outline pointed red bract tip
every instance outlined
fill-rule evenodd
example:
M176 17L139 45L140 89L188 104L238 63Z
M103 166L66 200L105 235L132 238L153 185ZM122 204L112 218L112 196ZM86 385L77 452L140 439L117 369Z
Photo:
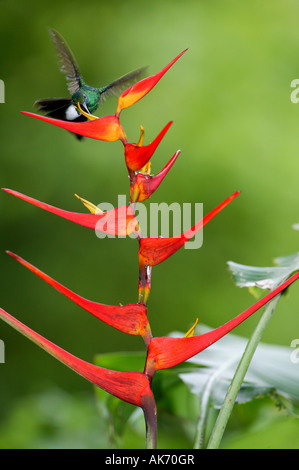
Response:
M125 143L125 157L126 165L129 170L137 171L141 169L150 159L163 138L170 127L174 123L171 120L163 129L155 139L149 145L145 146L140 146L136 144L132 143Z
M147 77L136 83L123 92L119 97L118 102L116 113L116 116L118 116L122 110L131 106L137 102L145 96L158 82L162 77L169 69L187 50L186 49L182 52L165 67L159 72L154 75Z
M88 213L88 214L72 212L61 209L35 199L13 190L5 188L2 188L2 190L27 202L47 211L80 225L109 235L118 236L125 236L134 232L138 224L135 214L130 206L122 206L100 214L94 214Z
M131 198L131 202L141 202L145 200L151 196L156 190L159 186L167 174L180 153L182 151L178 150L173 156L164 168L157 174L153 176L147 174L139 173L136 176L134 182L131 186L130 191Z
M148 237L140 239L139 256L139 262L140 266L148 265L153 266L159 264L175 253L177 251L191 238L234 199L240 194L239 190L225 200L193 226L193 227L180 235L176 237L163 238L157 237Z
M147 317L147 311L145 306L140 304L130 304L119 306L101 304L84 298L69 289L53 279L42 271L11 251L7 251L8 254L28 269L38 276L59 292L60 292L85 310L104 322L122 332L132 335L139 335L143 337L148 341L151 336L150 328Z
M298 272L271 292L240 314L223 325L205 334L189 337L176 338L172 337L154 337L150 342L145 370L146 374L151 378L156 370L166 369L177 365L189 359L202 351L220 339L235 328L288 287L299 278L299 272Z
M111 142L119 140L125 143L126 141L126 135L117 117L113 115L104 116L100 118L83 122L73 122L60 120L44 116L29 112L22 111L21 113L49 123L79 135L98 140Z
M0 318L39 346L54 357L87 380L111 394L124 401L142 408L146 407L147 399L154 401L149 382L145 374L137 372L120 372L103 368L87 362L73 355L51 342L22 323L1 308L0 309Z
M143 337L146 343L148 343L151 336L150 326L147 317L147 310L145 306L141 304L129 304L122 306L112 306L99 303L85 299L64 286L40 270L39 269L11 251L7 251L7 253L25 267L38 276L61 293L88 312L107 324L127 334L134 335L139 335Z

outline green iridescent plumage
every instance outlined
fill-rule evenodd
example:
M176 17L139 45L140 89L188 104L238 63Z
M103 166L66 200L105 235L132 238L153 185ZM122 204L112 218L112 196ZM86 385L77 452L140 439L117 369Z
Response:
M113 94L117 96L127 87L134 83L139 76L144 72L146 68L141 68L127 74L102 87L97 88L87 85L82 76L78 65L72 52L63 37L57 31L50 29L50 35L57 50L58 54L61 71L66 75L67 86L70 93L71 97L67 98L52 98L42 99L35 102L36 106L47 115L59 119L70 121L84 121L88 119L81 114L78 104L85 113L94 113L105 98Z

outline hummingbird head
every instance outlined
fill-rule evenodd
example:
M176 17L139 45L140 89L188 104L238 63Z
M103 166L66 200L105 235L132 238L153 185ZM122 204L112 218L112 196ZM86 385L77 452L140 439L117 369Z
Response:
M72 97L73 104L76 108L77 110L78 106L78 103L80 103L81 108L87 113L89 113L89 98L87 94L83 91L81 90L79 90L73 94Z

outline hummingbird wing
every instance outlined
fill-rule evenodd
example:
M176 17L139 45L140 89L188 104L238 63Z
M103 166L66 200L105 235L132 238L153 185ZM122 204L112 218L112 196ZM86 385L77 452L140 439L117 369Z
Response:
M63 37L54 29L50 29L50 35L58 53L60 66L60 70L66 75L68 89L71 95L78 91L82 83L82 77L78 65L74 56L72 52Z
M101 94L100 101L107 99L111 95L120 96L121 92L125 90L125 88L132 84L136 82L139 77L144 73L147 67L142 67L144 68L137 69L124 75L105 86L100 88Z
M71 105L72 105L72 101L71 98L48 98L44 99L40 99L35 102L34 105L35 106L46 115L55 118L59 119L63 119L65 118L64 114L66 109Z

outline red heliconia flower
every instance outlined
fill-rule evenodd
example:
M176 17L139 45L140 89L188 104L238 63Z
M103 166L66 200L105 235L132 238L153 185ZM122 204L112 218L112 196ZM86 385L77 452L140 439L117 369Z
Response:
M127 140L125 132L120 123L118 118L113 115L104 116L99 118L92 118L84 122L75 122L60 120L24 111L21 113L52 124L79 135L99 140L112 142L114 141L121 140L124 144Z
M43 349L71 369L92 383L109 393L126 402L142 408L145 416L147 427L151 426L151 437L155 436L156 418L156 410L155 401L151 390L149 381L144 373L136 372L121 372L100 367L85 361L71 354L48 340L19 321L0 307L0 316L3 320Z
M234 199L240 194L239 190L226 199L190 229L176 237L163 238L159 237L149 237L141 238L139 242L140 243L139 252L139 265L142 267L147 265L152 266L156 265L162 262L172 255L177 251L191 238Z
M228 322L212 331L204 334L190 337L177 338L171 337L154 337L150 342L145 370L146 373L150 379L157 370L170 368L183 362L197 354L217 341L231 331L268 302L284 290L299 278L299 271L286 281L252 306Z
M145 146L139 144L131 143L124 143L125 151L125 159L126 165L129 171L137 171L144 167L150 159L166 133L172 124L172 121L167 124L155 139L150 144Z
M118 117L122 109L128 108L137 102L147 94L158 82L162 77L169 69L187 50L187 49L181 53L165 67L161 71L154 75L145 78L138 82L134 84L126 90L119 96L117 108L116 112L116 116Z
M151 277L151 272L152 266L158 265L176 252L191 238L234 199L240 194L239 190L225 200L190 229L176 237L163 238L159 237L139 237L139 251L138 255L139 263L139 268L138 291L139 295L138 302L146 304L150 293Z
M13 190L5 188L1 188L6 192L56 215L85 227L114 236L125 236L135 232L138 223L133 210L130 206L122 206L109 211L96 214L96 213L87 214L72 212L57 208L53 206L35 199Z
M182 151L178 150L173 156L170 160L161 171L157 174L153 176L149 174L139 173L136 174L134 179L131 183L130 192L130 198L131 202L141 202L145 200L150 197L159 186L165 177L180 153Z
M138 335L142 336L147 346L152 336L151 331L147 317L147 310L145 305L134 303L121 306L113 306L102 304L88 300L75 293L58 282L19 256L7 250L7 253L28 269L38 276L61 293L70 299L78 305L105 323L127 334L134 335Z

